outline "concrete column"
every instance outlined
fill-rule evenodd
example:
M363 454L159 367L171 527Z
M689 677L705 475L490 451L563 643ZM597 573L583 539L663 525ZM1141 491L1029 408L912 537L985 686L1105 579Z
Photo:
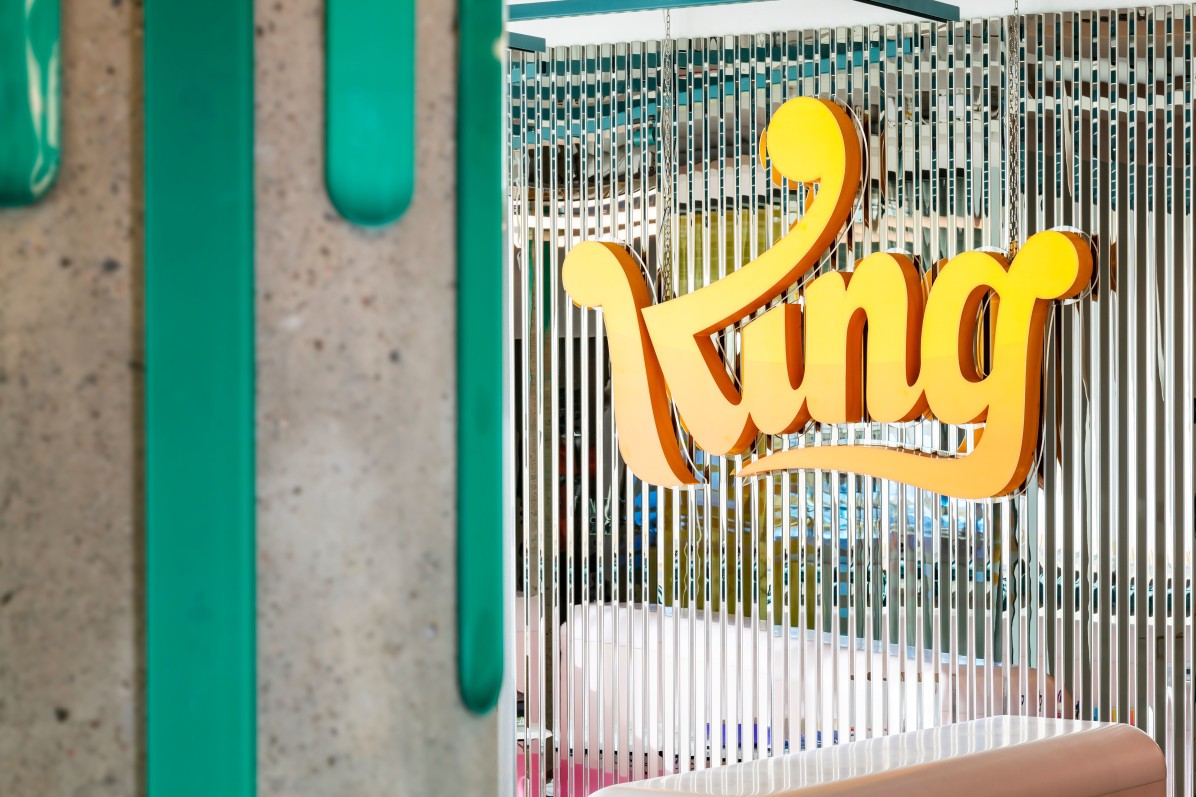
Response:
M461 708L455 685L454 226L455 2L420 0L418 11L418 179L414 203L398 225L365 231L337 218L323 189L323 4L315 0L260 0L257 6L257 153L259 793L268 796L488 794L497 792L496 718L472 718ZM0 209L0 793L8 797L144 794L142 390L142 98L141 3L63 3L64 167L52 194L30 209Z
M142 449L142 97L140 8L132 3L62 3L63 160L57 183L41 202L29 208L0 208L0 793L9 797L82 794L120 797L139 794L143 764L143 481L139 463Z
M417 5L417 185L412 206L394 227L365 230L338 219L323 190L322 12L319 0L259 0L257 149L259 412L259 542L260 792L266 796L495 794L496 718L474 719L461 710L455 684L455 265L455 165L456 3L425 0Z

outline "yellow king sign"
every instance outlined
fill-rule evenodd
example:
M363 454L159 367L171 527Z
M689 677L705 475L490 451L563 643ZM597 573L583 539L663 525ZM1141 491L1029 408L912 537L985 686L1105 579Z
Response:
M1091 249L1085 237L1066 231L1038 232L1021 247L1011 264L994 252L965 252L944 264L926 292L912 258L892 252L874 253L859 261L852 272L829 272L817 277L804 289L804 306L782 303L742 326L740 387L732 381L711 336L771 303L815 266L849 218L861 182L861 147L847 112L832 102L802 97L786 102L775 114L761 143L761 158L768 157L774 181L817 185L801 219L772 248L728 276L689 294L656 304L635 260L618 245L590 241L573 248L562 267L565 290L580 307L602 307L609 344L615 419L621 455L634 474L661 487L697 484L683 456L671 418L670 398L695 445L717 456L745 453L759 434L791 434L809 423L900 422L931 416L949 424L985 424L972 451L964 456L944 456L880 446L850 445L793 448L758 458L738 471L744 477L788 469L828 469L892 479L951 496L973 499L1007 495L1023 485L1033 465L1038 442L1044 330L1051 302L1079 295L1092 277ZM989 369L982 374L974 343L981 304L989 294L995 311Z

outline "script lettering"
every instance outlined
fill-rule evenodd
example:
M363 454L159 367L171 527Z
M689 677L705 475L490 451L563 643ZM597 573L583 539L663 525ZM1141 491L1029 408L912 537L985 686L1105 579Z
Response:
M781 303L742 326L741 390L733 381L711 336L771 303L813 267L847 221L860 182L860 146L844 109L827 101L799 97L778 109L761 144L775 178L817 186L802 218L769 251L724 278L684 296L656 304L632 256L612 243L586 242L574 248L563 263L563 285L578 306L603 308L611 359L614 410L621 454L632 472L651 483L669 487L695 484L670 419L670 399L696 446L716 455L742 455L761 434L792 434L809 423L906 422L929 414L947 424L986 424L973 450L965 456L946 456L868 445L800 447L770 454L746 464L738 474L745 477L787 469L829 469L888 478L965 499L1007 495L1025 483L1037 446L1044 330L1052 301L1077 296L1092 278L1091 249L1082 235L1051 230L1031 236L1010 265L999 253L967 252L945 263L926 292L913 260L899 253L873 253L857 263L853 271L824 273L804 287L804 306ZM974 345L981 305L990 296L994 323L988 372L981 374Z

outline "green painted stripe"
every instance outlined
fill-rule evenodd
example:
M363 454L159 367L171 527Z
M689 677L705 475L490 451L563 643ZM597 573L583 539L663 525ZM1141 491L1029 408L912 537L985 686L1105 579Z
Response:
M256 791L255 650L253 207L253 0L211 0L199 3L147 0L145 6L146 393L148 790L150 797L248 797Z
M0 0L0 207L26 205L36 201L52 187L59 170L61 129L60 82L60 0Z
M511 5L509 11L511 21L519 21L635 11L664 10L761 2L761 0L543 0L539 1ZM935 21L960 21L960 11L958 6L934 0L857 0L865 4L890 9Z
M458 677L462 699L470 710L480 713L490 710L498 699L503 673L503 591L502 587L504 482L502 377L503 337L502 314L506 204L503 159L504 78L501 59L504 53L502 0L459 0L459 50L457 142L458 424L457 456L458 460Z
M326 0L325 93L326 156L325 179L330 200L343 217L360 225L378 225L393 222L408 208L415 186L415 0Z

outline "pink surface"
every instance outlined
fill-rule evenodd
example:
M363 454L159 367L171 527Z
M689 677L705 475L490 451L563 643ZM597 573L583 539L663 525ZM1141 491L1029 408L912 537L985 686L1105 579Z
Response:
M612 785L616 782L615 774L611 772L603 773L596 769L586 767L580 763L576 763L571 767L567 766L560 771L553 789L553 797L586 797L601 788ZM543 797L540 785L540 755L534 752L530 756L530 773L528 769L527 754L520 750L517 763L517 772L516 797Z

